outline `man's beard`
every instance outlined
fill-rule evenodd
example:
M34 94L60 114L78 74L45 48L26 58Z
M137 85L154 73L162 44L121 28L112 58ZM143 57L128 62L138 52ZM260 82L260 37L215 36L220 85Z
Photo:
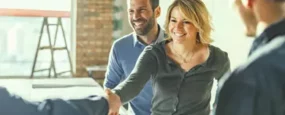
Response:
M144 19L139 19L135 21L143 21L147 23L146 26L145 26L142 28L137 29L139 28L135 28L135 24L132 22L136 22L134 21L131 22L132 26L135 31L137 35L145 35L149 33L150 31L154 26L155 19L153 15L148 21Z

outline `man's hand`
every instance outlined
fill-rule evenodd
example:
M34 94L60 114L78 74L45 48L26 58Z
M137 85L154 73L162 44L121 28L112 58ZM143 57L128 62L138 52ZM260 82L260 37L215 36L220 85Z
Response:
M107 115L119 115L119 110L122 104L121 103L120 97L116 94L114 93L109 89L105 89L105 92L107 96L106 98L107 98L109 105L109 114Z

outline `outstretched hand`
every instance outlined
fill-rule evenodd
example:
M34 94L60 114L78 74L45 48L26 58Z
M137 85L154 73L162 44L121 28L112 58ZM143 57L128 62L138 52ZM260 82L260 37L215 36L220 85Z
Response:
M107 96L106 98L107 98L109 105L109 114L107 115L119 115L119 110L121 106L121 101L119 96L111 91L110 89L105 89L105 92Z

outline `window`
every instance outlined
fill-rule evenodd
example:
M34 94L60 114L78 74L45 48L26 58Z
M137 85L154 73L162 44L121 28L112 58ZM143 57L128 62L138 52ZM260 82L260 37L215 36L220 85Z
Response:
M17 16L5 16L1 15L0 18L0 56L0 77L11 77L15 76L20 77L29 77L31 74L33 62L35 57L35 53L38 43L43 17ZM43 10L64 11L71 12L71 0L65 0L61 1L55 0L10 0L0 0L0 10L7 9L15 9L38 10ZM59 51L55 53L56 65L57 71L62 71L69 70L69 63L66 51ZM49 68L50 62L50 50L39 51L39 55L36 67L36 69ZM69 50L73 49L72 48L71 26L71 18L62 18L64 28ZM61 46L64 44L61 31L59 31L57 38L57 44L55 45ZM48 43L46 31L44 31L41 46L43 46ZM50 27L51 35L53 40L55 32L55 27ZM35 76L47 76L48 71L35 74ZM57 19L53 18L49 18L49 22L55 23ZM21 12L21 10L18 11Z

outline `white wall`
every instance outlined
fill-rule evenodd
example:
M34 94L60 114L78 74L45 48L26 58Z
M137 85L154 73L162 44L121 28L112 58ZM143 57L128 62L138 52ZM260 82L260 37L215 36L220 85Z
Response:
M159 24L164 28L164 23L166 18L166 14L168 9L168 6L172 3L169 1L173 1L171 0L168 1L170 2L163 2L163 0L160 0L161 14L159 18L157 19Z
M127 3L125 1L127 0L123 0L123 4L122 2L123 6L123 11L125 12L121 14L124 14L122 15L123 23L123 28L122 35L125 35L131 33L133 31L129 23L128 18L127 7Z

